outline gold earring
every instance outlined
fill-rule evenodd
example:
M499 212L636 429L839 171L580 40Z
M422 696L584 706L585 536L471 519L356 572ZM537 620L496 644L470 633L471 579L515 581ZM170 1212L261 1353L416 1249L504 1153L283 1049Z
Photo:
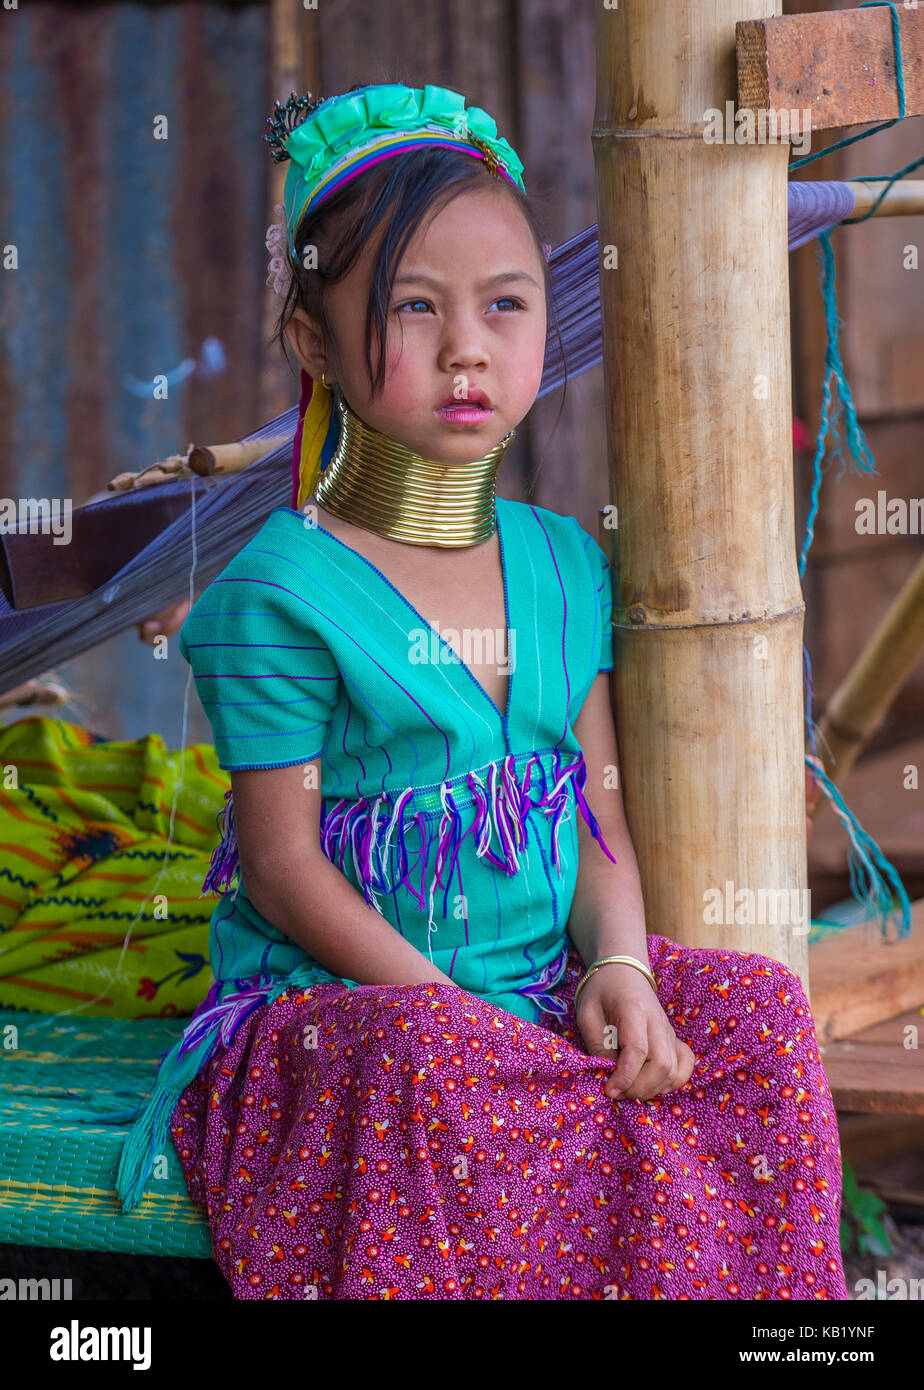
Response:
M325 376L325 374L322 370L321 377L321 382L322 386L327 387Z

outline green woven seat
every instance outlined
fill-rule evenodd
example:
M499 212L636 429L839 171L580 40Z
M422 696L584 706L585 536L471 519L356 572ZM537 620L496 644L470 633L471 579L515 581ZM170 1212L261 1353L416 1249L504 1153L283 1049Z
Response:
M174 1044L188 1019L127 1020L46 1015L26 1011L0 1011L0 1243L84 1250L211 1258L211 1235L204 1213L190 1201L177 1153L169 1139L140 1206L124 1216L113 1186L120 1154L135 1109L152 1088L159 1058Z

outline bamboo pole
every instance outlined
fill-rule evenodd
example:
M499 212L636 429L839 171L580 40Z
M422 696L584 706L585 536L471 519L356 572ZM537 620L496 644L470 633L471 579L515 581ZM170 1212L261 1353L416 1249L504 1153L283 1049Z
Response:
M874 213L872 217L924 214L924 180L899 180L890 188ZM858 218L869 212L888 180L863 181L846 180L855 195L855 207L852 217Z
M878 729L892 702L924 651L924 561L923 557L910 575L848 674L828 702L818 729L817 745L826 773L836 785L841 786L865 745ZM824 798L816 804L813 815L817 816L822 804L828 804Z
M802 669L803 604L796 563L793 495L787 230L787 146L706 142L705 113L735 99L735 21L767 15L768 0L646 0L597 9L597 97L594 132L605 363L611 446L611 502L615 502L615 706L626 811L640 865L648 929L686 944L760 952L783 961L807 982L807 911ZM769 893L780 910L783 893L797 907L788 921L767 922Z

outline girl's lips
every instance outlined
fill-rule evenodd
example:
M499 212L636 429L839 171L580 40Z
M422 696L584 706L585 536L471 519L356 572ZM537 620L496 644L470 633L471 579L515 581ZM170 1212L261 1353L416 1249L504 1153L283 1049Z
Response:
M462 425L479 425L491 419L494 413L493 408L485 408L469 403L461 403L451 406L445 406L433 411L436 415L450 423Z

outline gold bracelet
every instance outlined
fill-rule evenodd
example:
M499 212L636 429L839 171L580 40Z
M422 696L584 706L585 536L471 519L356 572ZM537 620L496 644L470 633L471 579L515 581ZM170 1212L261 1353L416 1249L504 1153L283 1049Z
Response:
M612 955L593 962L587 969L576 987L573 1004L574 1011L576 1009L579 995L582 988L597 969L604 965L612 963L626 964L635 968L645 975L657 996L657 990L655 980L650 968L637 959L627 955Z

